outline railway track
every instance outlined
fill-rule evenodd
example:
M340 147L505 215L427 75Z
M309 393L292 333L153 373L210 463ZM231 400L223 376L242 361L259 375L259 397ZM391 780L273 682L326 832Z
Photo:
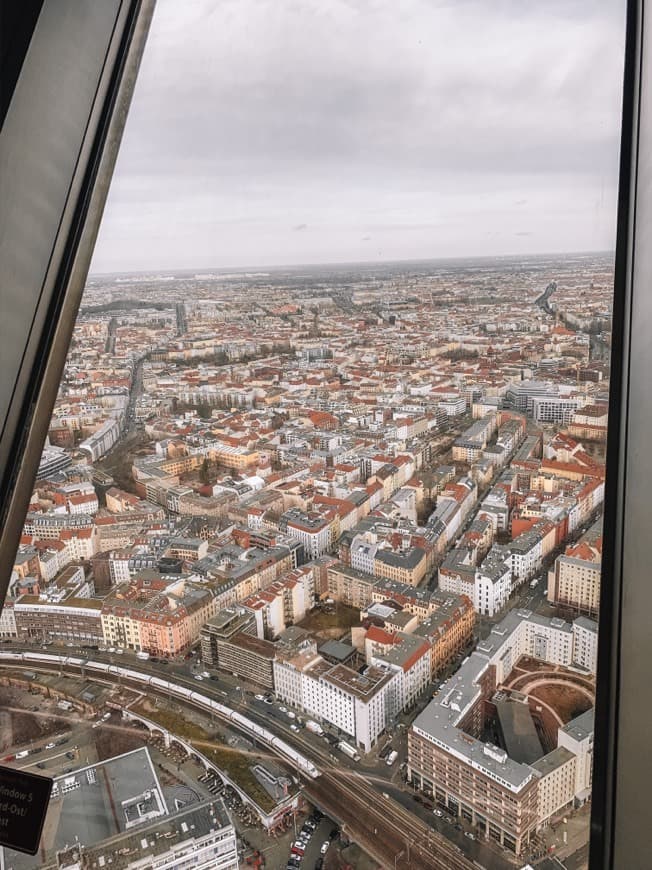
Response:
M358 773L331 769L324 770L319 778L304 784L304 794L331 816L341 822L347 834L385 868L401 868L413 870L475 870L473 863L463 855L459 849L391 798L384 797Z
M303 791L306 797L333 818L339 821L348 835L385 868L412 870L476 870L474 863L464 856L460 849L396 801L380 793L369 781L365 774L338 765L326 751L315 747L300 735L294 735L306 757L319 767L320 775L315 779L304 777ZM115 684L108 674L89 673L87 669L75 664L38 663L34 662L24 663L13 662L10 667L51 672L73 671L73 676L81 672L87 679L102 683ZM206 712L202 705L187 699L175 697L175 701ZM151 685L147 691L168 699L169 693ZM122 676L122 683L143 689L137 680Z

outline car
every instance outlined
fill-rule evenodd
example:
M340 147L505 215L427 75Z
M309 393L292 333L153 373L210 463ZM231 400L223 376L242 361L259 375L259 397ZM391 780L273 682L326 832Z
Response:
M210 678L213 681L218 682L220 678L216 675L211 675Z
M295 719L296 718L296 714L295 713L291 711L287 711L286 715L291 719Z
M168 660L164 659L162 659L158 662L162 665L167 665L169 664Z
M36 765L37 768L41 769L45 769L46 766L44 762L38 762Z
M263 699L265 704L269 705L273 705L273 703L274 703L272 699L267 697Z
M210 674L210 673L206 671L202 671L204 672L201 672L201 676L205 679L209 679L211 675Z
M320 852L323 856L326 853L330 846L330 840L326 840L322 845L320 848Z
M265 697L261 694L257 694L254 696L256 700L260 701L264 701L265 699Z
M101 717L101 721L107 721L111 716L111 712L107 712Z
M279 709L279 711L283 713L287 713L287 708L284 706L280 706Z
M300 841L296 841L293 845L291 849L291 853L302 857L305 853L305 849L303 845Z
M150 657L150 662L155 663L159 663L160 659L157 657Z
M442 810L438 809L434 809L433 812L437 817L443 817L443 813Z
M120 655L124 654L124 650L121 648L117 648L116 650L116 654Z
M466 837L471 840L475 840L475 835L471 832L467 832L469 831L465 832L465 837Z
M46 750L50 750L56 748L56 743L54 742L49 742L45 747Z
M196 675L195 675L194 679L198 681L203 681L203 676L199 674L198 674Z
M297 732L300 730L298 726L294 724L292 724L291 723L290 728L293 732Z
M445 821L450 824L454 823L453 822L453 818L449 816L444 816Z
M116 652L116 649L113 647L109 647L107 651L112 654Z
M66 758L73 760L75 757L75 753L71 751L67 751L69 752L66 752Z

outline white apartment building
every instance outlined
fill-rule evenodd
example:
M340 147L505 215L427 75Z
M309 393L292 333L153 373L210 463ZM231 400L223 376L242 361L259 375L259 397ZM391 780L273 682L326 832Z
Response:
M17 631L15 618L13 601L11 601L7 598L0 614L0 637L5 638L13 638L17 637Z
M458 416L465 413L467 404L465 397L459 397L457 398L453 398L441 401L438 404L439 409L443 411L448 417Z
M601 575L601 550L586 544L580 544L558 557L548 575L548 600L558 605L568 607L578 612L594 617L598 614L599 606Z
M571 624L561 619L555 618L550 619L528 611L512 611L494 628L488 638L479 645L477 649L490 656L491 661L496 667L496 680L498 684L504 682L519 658L524 655L540 659L555 664L570 666L573 660L573 633Z
M550 396L536 396L531 399L532 409L532 414L536 423L555 423L567 425L571 422L575 413L579 408L583 407L586 401L583 397L573 397L573 398Z
M373 575L374 571L374 562L378 548L376 540L376 535L365 534L354 535L351 543L350 550L350 561L351 567L357 570L368 574Z
M574 620L573 625L573 662L578 665L586 669L593 674L597 673L598 627L598 623L585 617L581 616Z
M396 675L392 683L392 692L388 694L388 715L392 717L413 704L430 683L431 677L430 655L431 651L430 644L420 637L402 632L391 632L371 626L365 639L366 662L387 669Z
M592 781L594 730L594 710L590 709L570 722L558 731L558 746L566 748L575 755L577 761L575 771L575 795L579 803L585 801L590 795Z
M305 516L288 520L286 530L287 534L298 540L303 544L306 557L311 560L317 559L328 552L331 545L331 525L327 519L321 517L315 518L309 518Z
M504 548L496 545L489 552L475 573L474 584L472 599L476 612L484 615L493 616L498 613L506 606L513 588L512 573L509 560L509 555Z
M394 684L398 674L389 670L370 666L361 674L343 665L332 665L324 660L317 652L314 644L309 644L300 649L277 657L274 662L274 679L275 693L280 700L301 710L311 717L334 726L354 741L365 752L370 751L387 725L395 689Z

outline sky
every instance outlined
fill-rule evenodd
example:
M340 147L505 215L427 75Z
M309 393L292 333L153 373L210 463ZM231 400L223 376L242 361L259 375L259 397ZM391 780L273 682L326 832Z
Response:
M614 246L624 35L624 0L276 0L158 0L91 267L91 272L192 269L608 250Z

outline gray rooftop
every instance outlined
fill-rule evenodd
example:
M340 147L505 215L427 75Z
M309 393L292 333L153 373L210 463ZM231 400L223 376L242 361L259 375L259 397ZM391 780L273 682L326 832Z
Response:
M564 747L558 747L532 764L532 767L543 776L548 774L565 764L574 757L573 753Z
M457 726L463 715L473 703L480 700L481 689L475 684L489 663L485 656L475 653L462 666L458 672L442 686L439 697L431 702L414 721L412 728L443 748L471 764L483 773L515 793L520 792L534 776L531 766L514 761L505 752L468 735Z
M209 825L223 827L230 822L221 802L197 804L178 813L170 812L147 748L140 748L113 758L77 769L54 779L54 786L39 853L33 858L5 848L1 867L14 870L32 870L43 867L56 867L55 852L79 843L86 848L85 853L91 860L89 866L102 866L101 855L113 870L122 870L147 854L156 854L170 850L171 842L177 843L184 838L181 829L184 818L188 817L186 832L195 826L194 836L201 835L200 827L210 831Z
M594 732L594 708L591 708L566 724L561 730L577 741L581 741Z
M527 700L508 698L503 699L495 698L494 700L506 750L511 758L522 763L531 764L541 758L543 752L541 743L534 724Z

